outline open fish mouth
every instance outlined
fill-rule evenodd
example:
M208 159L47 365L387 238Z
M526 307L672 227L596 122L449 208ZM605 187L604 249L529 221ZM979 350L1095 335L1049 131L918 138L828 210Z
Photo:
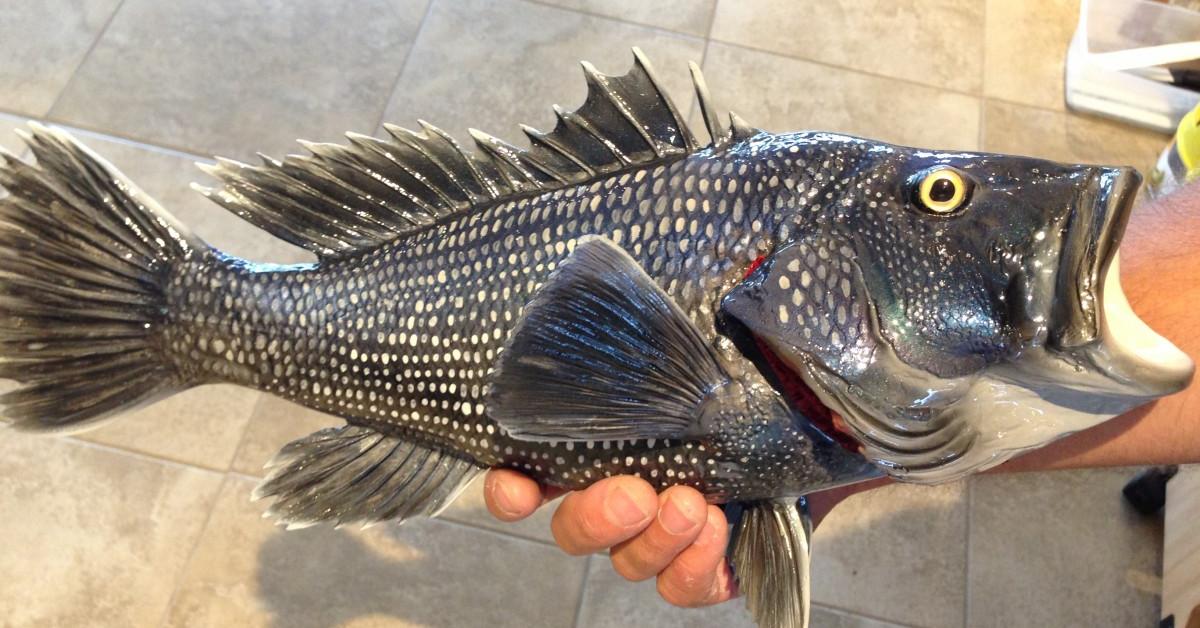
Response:
M1142 178L1133 168L1100 168L1093 173L1072 216L1072 222L1062 247L1052 319L1053 325L1048 345L1065 358L1077 361L1082 368L1106 376L1114 393L1149 399L1173 393L1186 386L1194 369L1191 359L1167 340L1155 332L1134 313L1121 287L1117 254Z
M1131 168L1105 168L1093 171L1084 187L1072 212L1061 249L1052 317L1054 328L1051 333L1050 344L1064 348L1077 347L1096 340L1100 332L1105 274L1117 250L1141 182L1141 175Z

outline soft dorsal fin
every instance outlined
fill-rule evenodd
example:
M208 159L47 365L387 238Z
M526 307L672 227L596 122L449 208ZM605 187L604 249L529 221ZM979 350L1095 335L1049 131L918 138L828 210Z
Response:
M279 161L264 157L262 165L254 166L223 159L200 168L223 183L219 189L199 188L202 193L241 217L280 238L329 259L369 249L457 212L522 195L556 189L625 169L680 159L699 147L681 115L661 87L643 53L635 47L633 68L623 76L608 76L583 63L589 90L584 104L571 113L555 108L559 121L548 134L523 126L532 146L523 150L477 130L470 131L480 154L471 155L444 132L422 121L420 133L385 124L390 140L350 134L348 145L302 143L311 155L291 156Z

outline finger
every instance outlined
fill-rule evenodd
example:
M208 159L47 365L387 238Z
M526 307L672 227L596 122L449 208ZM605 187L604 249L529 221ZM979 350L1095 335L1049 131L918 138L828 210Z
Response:
M657 517L638 535L614 547L609 557L617 573L630 580L639 581L658 575L681 552L694 542L706 525L708 506L703 496L693 488L675 485L659 495Z
M543 491L538 483L525 475L509 469L493 469L488 472L485 482L484 495L488 509L495 518L508 522L516 521L529 516L543 503Z
M653 488L645 481L631 476L617 476L602 480L582 491L568 494L554 514L551 525L552 532L558 545L569 554L583 555L611 547L638 534L653 520L658 508L658 497Z
M736 585L732 574L724 559L728 535L726 521L721 509L715 506L709 506L707 511L708 517L703 530L692 544L675 558L658 576L657 587L660 596L673 605L685 607L696 607L720 603L736 596Z

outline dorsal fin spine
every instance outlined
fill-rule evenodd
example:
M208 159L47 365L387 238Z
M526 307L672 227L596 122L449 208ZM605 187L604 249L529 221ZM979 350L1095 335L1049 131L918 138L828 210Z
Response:
M366 152L376 156L401 173L421 186L440 201L438 204L429 204L426 200L426 206L429 210L444 214L455 207L455 202L438 186L434 185L420 172L395 159L385 147L389 144L375 138L355 133L346 133L347 139L355 146ZM416 193L409 190L392 179L393 175L380 172L377 178L381 183L397 194L406 197L417 197Z
M326 192L315 187L311 184L322 183L329 186L340 188L362 197L364 193L349 182L334 175L322 166L321 160L292 160L290 163L292 167L302 172L309 177L309 185L305 187L315 201L322 202L330 198ZM340 207L343 211L333 215L342 215L349 219L344 222L355 230L361 232L366 231L382 233L386 233L389 226L378 217L372 214L347 205L343 202L337 202L335 206ZM337 225L337 218L332 219ZM376 229L381 227L383 231Z
M409 221L411 217L410 213L400 211L391 205L379 199L369 192L333 172L330 166L339 165L351 168L355 165L345 163L340 157L325 151L321 153L314 153L321 158L307 161L296 165L327 184L339 187L357 196L371 200L377 200L373 204L389 216ZM437 209L416 195L404 190L400 190L400 195L427 213L437 213ZM366 223L377 225L386 231L390 230L389 223L366 212L347 207L347 210L363 219Z
M328 166L336 165L352 170L359 169L370 179L420 208L423 212L435 215L441 213L439 208L402 186L396 185L387 177L374 171L371 166L350 156L340 147L333 145L337 150L324 150L319 159L309 162L322 168L324 180L335 180L347 189L367 197L374 198L371 193L337 176ZM411 220L412 212L401 211L385 202L379 202L375 204L391 215ZM387 222L380 222L381 226L387 227Z
M439 128L423 120L418 121L427 137L439 139L464 159L465 164L480 187L492 200L500 197L500 192L496 187L494 181L484 175L477 161L463 150L456 140ZM424 152L423 147L418 148ZM416 133L413 137L419 137Z
M535 188L541 188L537 175L529 169L529 165L537 165L528 163L526 159L522 159L521 150L495 137L476 129L469 129L470 134L479 148L493 157L502 161L522 175L525 181L515 182L518 187L530 186ZM541 168L537 169L546 174Z
M538 145L545 146L572 163L588 177L592 177L596 175L595 171L573 153L563 147L557 142L546 135L529 126L522 125L522 129L531 142L531 145Z
M673 102L666 94L650 62L641 49L635 45L632 49L636 66L640 68L650 81L663 104L668 110L673 118L679 122L678 130L684 143L684 154L690 154L700 149L694 135Z
M642 126L634 115L630 112L628 104L618 97L611 88L607 78L598 71L591 63L584 61L581 63L590 89L593 85L624 118L633 129L638 133L649 149L653 151L657 157L664 157L656 143Z
M396 158L391 149L399 150L403 144L398 143L394 144L369 136L353 134L357 137L350 140L361 146L366 150L370 150L395 167L406 176L410 178L429 190L442 201L443 206L437 209L442 214L448 213L458 207L459 202L452 198L445 190L429 181L425 174L407 164L402 160ZM471 198L464 192L465 198Z
M577 128L582 130L602 145L624 166L627 166L633 162L623 151L601 133L592 125L576 113L563 110L556 105L554 110L564 122Z
M521 149L489 135L472 131L477 150L470 153L443 131L421 120L419 132L384 124L391 139L379 139L347 133L348 144L302 143L312 155L288 157L280 162L263 156L263 165L255 167L222 160L213 171L225 188L207 195L254 224L327 258L372 248L472 208L528 194L558 189L635 167L658 165L694 152L698 148L693 134L663 89L643 53L635 47L633 68L621 76L601 74L592 64L583 63L589 93L581 107L569 113L556 106L557 126L546 134L523 126L530 148ZM738 119L732 119L730 135L741 136L750 128ZM705 105L705 124L711 124L713 109ZM700 80L702 106L709 102Z
M728 145L731 139L730 129L723 127L720 122L720 115L712 98L701 69L696 63L690 62L689 67L703 120L711 139L711 145L716 149L721 149Z
M438 154L424 144L430 142L438 141L438 137L423 129L422 133L385 123L384 128L395 141L398 150L405 149L423 157L427 162L438 170L469 203L479 202L483 197L461 180L459 176L448 164L444 163ZM416 177L424 177L411 166L405 166L405 171L411 171L410 175ZM420 125L425 126L424 121L419 121ZM456 208L460 202L456 201Z
M729 115L730 119L730 132L733 139L738 140L745 139L754 136L758 131L752 127L743 119L734 112L730 111Z

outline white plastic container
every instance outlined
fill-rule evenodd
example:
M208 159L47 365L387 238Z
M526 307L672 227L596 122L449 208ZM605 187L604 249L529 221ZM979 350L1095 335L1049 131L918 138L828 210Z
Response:
M1200 103L1200 93L1144 77L1155 66L1200 58L1200 13L1174 6L1143 0L1082 0L1079 24L1068 51L1066 67L1066 100L1070 108L1117 118L1166 133L1172 133L1182 117Z

